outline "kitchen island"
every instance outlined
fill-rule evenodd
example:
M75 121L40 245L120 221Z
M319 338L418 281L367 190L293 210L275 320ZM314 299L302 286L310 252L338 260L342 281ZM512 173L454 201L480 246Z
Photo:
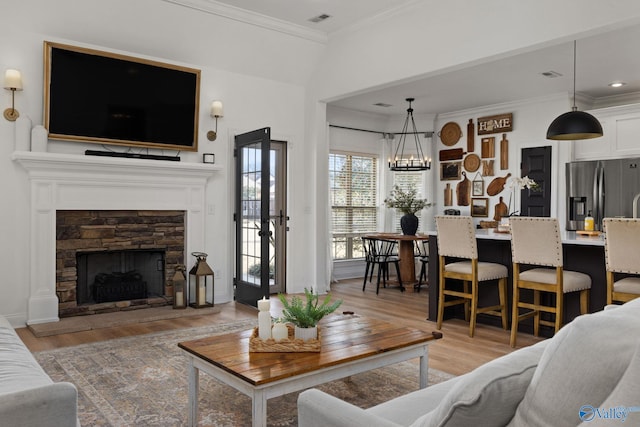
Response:
M585 236L579 235L572 231L561 231L561 235L563 247L563 263L565 269L586 273L591 277L592 283L589 306L589 312L602 310L606 303L606 280L604 246L604 235L594 236ZM479 261L493 262L505 265L508 269L509 274L508 285L508 297L509 313L511 313L513 280L510 241L512 236L508 233L499 233L492 229L477 229L476 233ZM429 270L428 274L429 286L428 319L433 321L437 320L439 283L438 272L438 263L437 232L432 231L425 234L434 237L429 240ZM480 286L479 299L479 306L483 306L497 304L498 298L497 286ZM579 294L567 296L564 315L565 324L579 315ZM454 306L445 309L445 318L457 317L464 318L462 306ZM481 315L477 317L479 323L499 325L499 321L492 316ZM531 319L521 325L520 331L532 331ZM549 332L541 327L542 333Z

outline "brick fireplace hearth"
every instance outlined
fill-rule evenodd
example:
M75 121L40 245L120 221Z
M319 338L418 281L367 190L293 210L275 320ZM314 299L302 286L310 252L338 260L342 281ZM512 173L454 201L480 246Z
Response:
M172 280L177 264L184 264L185 218L185 211L131 211L59 210L56 214L56 291L59 301L59 317L65 317L110 312L168 305L172 300ZM164 283L160 284L161 292L143 298L123 299L116 301L96 302L81 304L78 300L78 254L106 253L116 251L128 252L133 250L160 250L164 252ZM94 277L88 278L92 286Z

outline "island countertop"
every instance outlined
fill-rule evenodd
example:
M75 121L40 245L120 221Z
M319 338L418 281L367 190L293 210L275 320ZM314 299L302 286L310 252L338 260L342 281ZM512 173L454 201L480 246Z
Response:
M604 233L601 233L597 236L586 236L577 234L575 231L560 230L562 244L595 246L604 246ZM477 229L475 234L477 239L485 239L494 240L511 241L511 233L506 233L498 232L494 229ZM437 236L437 231L429 231L424 234L431 236Z

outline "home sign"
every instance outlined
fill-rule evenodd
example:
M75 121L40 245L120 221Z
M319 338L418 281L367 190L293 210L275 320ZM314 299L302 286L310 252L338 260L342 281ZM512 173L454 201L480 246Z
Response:
M478 118L477 134L481 135L512 131L513 121L513 113L506 113L508 114L503 114Z

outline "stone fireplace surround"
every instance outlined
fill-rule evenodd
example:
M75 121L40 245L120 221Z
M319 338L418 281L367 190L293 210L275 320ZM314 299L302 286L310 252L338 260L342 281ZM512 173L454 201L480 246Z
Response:
M207 164L116 158L40 152L15 151L11 158L28 171L30 186L30 236L29 240L30 262L27 325L59 321L59 302L56 290L56 211L61 210L133 210L185 211L185 258L190 269L193 257L186 256L194 251L202 251L205 247L205 197L207 180L220 170L220 166Z
M172 279L177 265L185 263L184 252L184 211L132 211L58 210L56 214L56 291L59 301L59 316L63 317L101 313L167 305L172 302ZM83 294L79 287L93 284L94 277L86 277L86 283L81 283L78 267L78 254L104 254L108 252L131 251L145 251L143 250L160 251L164 254L163 270L164 282L160 281L148 285L163 288L158 294L136 299L129 298L116 301L96 301L92 303L81 304L77 297Z

